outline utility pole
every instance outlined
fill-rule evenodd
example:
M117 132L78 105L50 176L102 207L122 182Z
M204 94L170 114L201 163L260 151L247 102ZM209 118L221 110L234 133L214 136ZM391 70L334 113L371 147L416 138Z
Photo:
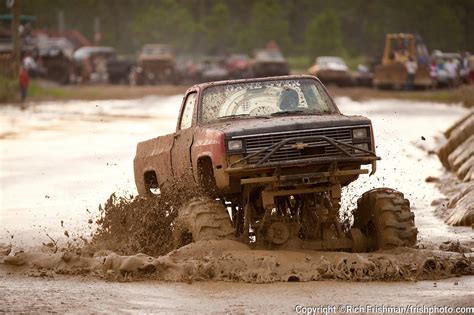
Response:
M12 42L13 46L12 53L13 60L12 65L12 75L13 79L17 79L19 74L21 53L21 43L19 31L20 31L20 24L21 4L21 0L10 0L12 16L11 31Z
M101 30L100 18L99 17L95 17L94 20L94 41L97 46L101 41L102 37Z
M65 24L64 11L62 10L61 9L58 13L58 30L60 34L60 36L63 36L63 33L65 29Z

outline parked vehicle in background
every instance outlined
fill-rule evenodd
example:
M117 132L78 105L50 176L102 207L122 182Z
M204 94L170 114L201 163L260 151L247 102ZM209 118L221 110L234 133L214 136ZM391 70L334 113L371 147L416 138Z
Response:
M275 49L271 49L267 48L267 49L258 50L255 52L253 60L251 62L251 72L254 77L262 77L270 76L289 75L289 66L287 61L279 50Z
M107 61L108 82L112 84L131 84L131 78L132 74L135 70L136 62L127 58L115 55Z
M321 56L316 58L314 65L308 69L308 74L316 76L325 84L336 84L342 86L346 86L351 84L352 78L348 67L343 59L339 57L331 56Z
M439 50L435 50L432 54L432 59L436 64L436 84L438 87L453 86L457 86L461 84L461 78L459 74L460 66L462 61L460 53L451 53L443 52Z
M229 77L234 79L243 78L247 78L251 76L250 59L248 55L244 54L231 54L226 58L225 63L225 67L229 74Z
M353 84L357 85L358 86L364 86L371 87L373 83L373 73L370 69L370 68L362 64L359 64L356 69L356 70L353 74L352 80Z
M143 47L138 59L135 71L136 83L140 85L144 84L171 83L177 81L176 64L176 60L173 50L169 45L159 44L147 44Z
M60 37L49 37L45 35L39 35L36 39L36 43L38 50L38 63L41 70L41 76L49 80L62 84L67 84L72 81L74 73L73 53L74 47L67 39Z
M474 82L474 55L472 55L468 57L469 67L469 81L470 83Z
M225 60L220 57L205 57L200 64L198 68L200 73L199 77L201 82L215 81L228 79L230 75L228 71L225 66Z
M378 88L391 88L400 89L404 87L407 81L408 73L406 67L407 61L411 58L417 62L417 69L415 75L413 84L415 87L428 88L432 86L432 80L430 75L429 62L430 57L426 48L420 36L416 36L412 34L401 34L387 34L385 40L385 44L383 56L381 63L375 67L373 82L374 86Z
M175 62L176 80L178 82L181 84L186 83L195 83L200 82L200 78L202 69L200 62L196 56L182 55L178 55Z
M116 58L116 53L115 48L103 46L85 46L87 47L82 47L75 51L73 55L74 65L74 72L78 82L108 82L107 62L112 59Z

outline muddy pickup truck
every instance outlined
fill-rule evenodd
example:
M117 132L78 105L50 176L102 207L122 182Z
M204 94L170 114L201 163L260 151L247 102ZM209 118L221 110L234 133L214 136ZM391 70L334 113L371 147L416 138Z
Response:
M177 79L175 59L174 53L170 46L161 44L147 44L143 47L138 59L135 71L136 82L138 85L164 83L174 83Z
M197 240L234 237L257 248L303 248L317 250L350 250L358 252L402 246L414 246L417 234L409 202L402 193L388 188L372 189L361 196L353 213L353 223L340 220L341 188L356 180L362 174L374 173L377 159L371 121L363 116L343 116L318 78L307 75L299 75L213 82L196 85L188 89L183 99L175 133L138 143L134 164L135 182L140 195L147 197L178 180L198 184L212 198L192 200L179 209L174 230L177 247Z

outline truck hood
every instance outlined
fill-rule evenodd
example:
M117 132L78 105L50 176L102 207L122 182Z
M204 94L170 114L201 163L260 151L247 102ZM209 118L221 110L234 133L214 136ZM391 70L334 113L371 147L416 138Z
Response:
M370 121L369 119L361 116L347 116L339 114L333 114L331 115L324 115L320 116L316 115L310 115L275 117L265 119L261 118L255 119L250 118L246 119L232 119L210 125L207 127L216 129L225 133L226 138L231 138L236 136L262 134L277 132L326 128L348 126L369 125Z

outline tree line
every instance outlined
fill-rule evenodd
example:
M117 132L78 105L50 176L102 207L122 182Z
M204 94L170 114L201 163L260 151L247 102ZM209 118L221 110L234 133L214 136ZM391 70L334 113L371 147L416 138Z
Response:
M134 53L145 43L170 43L179 53L212 54L231 52L251 53L253 49L262 47L270 40L275 40L285 55L314 57L320 55L364 56L374 58L381 56L385 34L403 32L421 34L429 50L458 51L463 50L474 51L474 0L294 0L290 1L276 0L79 0L22 0L22 13L37 16L35 28L57 28L59 11L63 11L66 28L79 30L89 38L94 39L94 18L100 18L101 44L113 46L123 53ZM7 13L8 9L2 4L1 13Z

